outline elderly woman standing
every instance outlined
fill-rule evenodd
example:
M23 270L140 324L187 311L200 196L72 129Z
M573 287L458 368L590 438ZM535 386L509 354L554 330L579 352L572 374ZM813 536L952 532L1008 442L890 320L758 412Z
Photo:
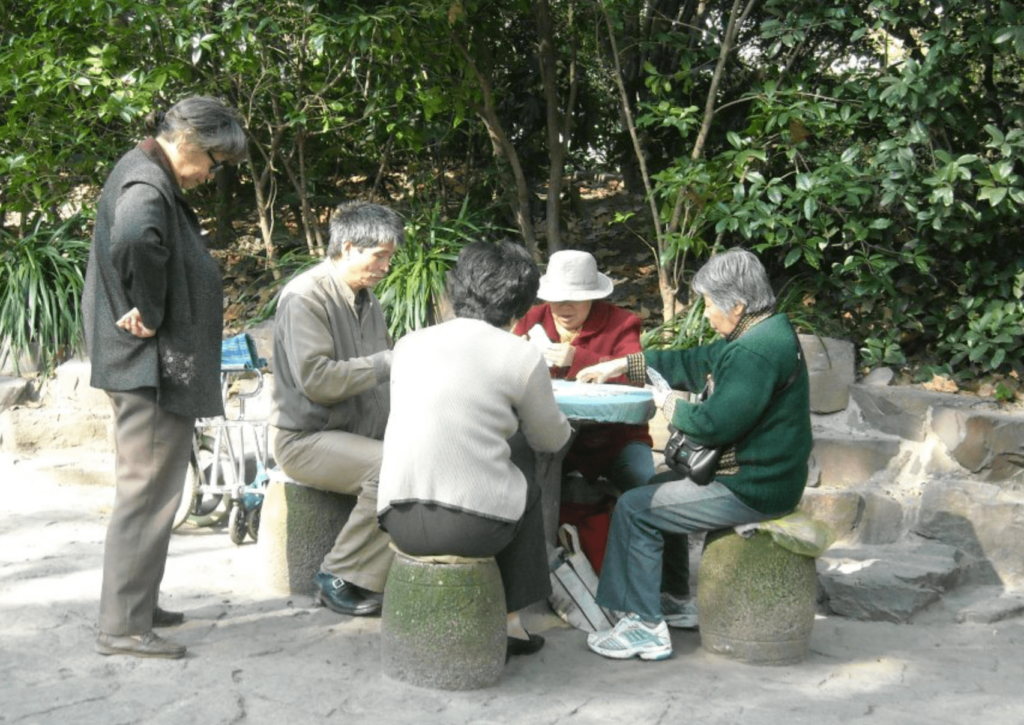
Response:
M156 635L152 627L176 625L184 615L159 608L158 599L173 522L183 490L195 418L223 414L220 382L223 294L219 267L208 251L201 227L183 192L213 178L219 167L246 158L246 136L237 115L217 99L195 96L147 117L147 128L153 133L118 161L105 184L99 201L83 296L86 343L91 361L91 385L107 391L113 408L116 448L116 498L107 531L96 650L103 655L124 654L142 657L180 658L186 648Z
M552 378L574 379L580 370L600 362L640 352L641 321L637 316L604 300L612 293L614 286L610 278L598 271L593 255L583 251L563 250L550 255L546 272L541 278L537 297L545 302L530 309L514 328L516 335L528 335L538 325L546 339L541 341ZM592 485L603 474L620 492L646 484L655 473L651 437L646 425L595 423L581 426L567 454L563 468L566 472L579 471ZM626 376L614 376L608 382L628 384Z
M619 500L613 518L596 601L605 607L627 613L613 629L588 635L588 646L597 653L617 660L637 656L649 660L665 659L673 653L667 626L696 626L696 611L688 595L687 534L714 530L774 518L794 510L802 495L807 480L807 462L812 443L808 377L794 330L785 315L774 312L775 299L764 268L753 253L736 249L713 256L694 278L692 288L703 296L707 320L724 339L688 350L654 350L594 366L580 373L578 379L599 382L626 372L634 382L644 379L648 365L661 372L674 389L700 391L709 379L715 387L707 401L696 405L675 392L663 401L662 410L675 427L699 443L724 449L714 481L702 487L687 479L675 480L662 473L649 485L627 492Z
M509 333L513 324L528 308L536 295L539 273L523 247L507 241L496 244L478 242L463 248L449 280L449 295L457 318L404 336L395 347L391 373L392 407L384 438L378 497L379 520L401 550L414 556L495 557L504 584L507 611L511 614L547 597L551 593L539 485L514 465L509 439L520 429L531 447L544 452L558 451L570 437L570 425L557 406L542 353L527 341ZM530 654L543 646L543 638L525 633L514 616L510 620L509 654Z

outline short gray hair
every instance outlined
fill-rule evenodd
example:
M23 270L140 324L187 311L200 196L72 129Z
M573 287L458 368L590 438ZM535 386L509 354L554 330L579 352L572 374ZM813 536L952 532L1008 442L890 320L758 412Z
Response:
M775 305L775 298L766 271L757 256L747 250L735 248L712 256L694 277L691 286L697 294L705 295L720 309L725 312L731 311L738 303L743 305L745 313L754 314L772 310Z
M344 244L349 241L357 248L370 248L393 244L398 248L405 244L405 228L403 220L395 211L377 204L359 201L341 203L330 216L330 237L327 253L330 258L335 259L342 257Z
M242 123L235 111L216 98L197 96L181 100L167 111L154 111L147 115L145 122L147 129L152 133L170 141L182 138L208 152L219 152L229 163L237 163L248 157L247 140Z

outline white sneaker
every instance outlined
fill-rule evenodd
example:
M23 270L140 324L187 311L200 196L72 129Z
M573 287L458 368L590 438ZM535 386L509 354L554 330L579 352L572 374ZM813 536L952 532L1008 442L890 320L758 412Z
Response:
M662 660L672 656L672 646L667 626L663 621L652 629L644 624L636 614L630 614L620 620L612 629L590 634L587 639L588 648L600 655L614 659L626 659L638 656L644 660Z
M684 598L679 598L669 593L661 593L661 609L664 620L669 627L691 629L698 627L698 613L696 603L692 597Z

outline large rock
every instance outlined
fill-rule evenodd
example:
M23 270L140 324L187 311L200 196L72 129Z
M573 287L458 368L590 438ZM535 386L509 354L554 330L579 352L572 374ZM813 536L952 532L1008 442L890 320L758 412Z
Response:
M0 411L4 411L11 407L20 403L28 397L31 393L31 387L26 379L16 377L0 376Z
M810 386L810 410L815 413L832 413L845 409L849 401L849 387L854 383L856 355L853 343L848 341L821 337L814 335L798 335L808 369Z
M90 450L113 450L112 430L110 424L109 404L101 413L65 407L52 408L19 406L0 412L0 450L10 453L34 453L57 450L85 449Z
M815 519L829 526L835 536L835 544L840 545L865 544L885 544L896 543L904 534L904 511L902 505L892 497L875 490L806 490L799 507Z
M93 414L102 415L112 415L111 402L105 391L90 386L91 365L88 360L75 358L59 365L43 387L41 393L42 402L47 406L88 411Z
M1024 480L1024 450L1021 443L1024 438L1024 416L994 412L983 409L968 409L957 406L936 407L933 413L931 428L955 461L973 474L985 480L996 481L1011 479Z
M923 441L927 434L930 414L934 408L968 408L978 405L979 399L974 396L954 395L913 388L897 387L883 387L868 385L854 385L850 387L850 396L857 405L865 422L870 429L914 441Z
M914 614L938 600L942 593L958 585L961 579L960 562L963 555L957 547L933 542L906 542L901 544L882 546L866 546L845 549L831 548L817 560L817 569L826 607L831 613L860 620L902 623L910 621Z
M864 485L876 474L885 470L900 452L900 440L893 438L844 435L832 433L817 432L814 439L811 457L811 468L818 472L817 486L839 488Z
M924 488L916 523L912 528L915 533L959 548L969 556L968 568L972 581L1000 583L1010 588L1024 588L1024 492L1003 489L996 485L962 479L932 481Z

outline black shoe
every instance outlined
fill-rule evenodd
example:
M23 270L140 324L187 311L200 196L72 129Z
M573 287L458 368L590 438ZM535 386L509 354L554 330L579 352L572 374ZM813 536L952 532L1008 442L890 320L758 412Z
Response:
M335 612L355 616L371 616L378 615L382 608L382 603L366 596L359 587L332 575L322 572L318 572L315 578L315 592L322 603Z
M170 611L157 607L154 611L152 623L153 627L169 627L179 625L183 623L185 616L183 612L176 612Z
M162 638L152 631L139 635L133 635L117 636L100 633L97 638L95 645L96 651L103 655L129 655L137 657L177 659L183 657L186 652L186 647Z
M545 644L545 640L542 636L528 633L529 639L523 639L509 636L507 639L507 649L506 662L512 656L529 655L533 654L541 650Z

